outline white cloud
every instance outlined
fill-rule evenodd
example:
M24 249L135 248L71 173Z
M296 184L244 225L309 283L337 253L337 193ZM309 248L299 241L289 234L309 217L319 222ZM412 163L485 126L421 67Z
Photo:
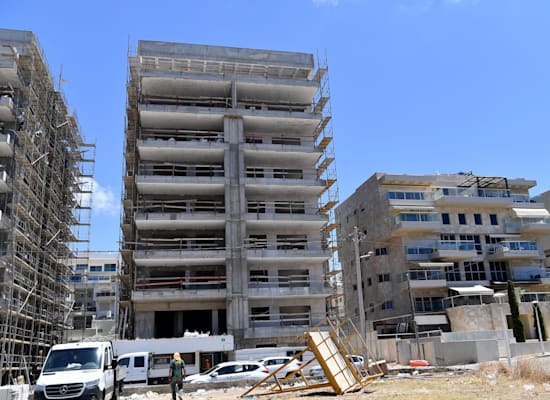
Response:
M119 198L115 195L110 187L104 187L100 185L98 181L94 181L93 186L92 209L93 207L94 214L100 214L114 216L119 215L120 211L120 203Z
M339 2L339 0L312 0L313 4L317 6L322 6L326 5L333 6L337 6Z

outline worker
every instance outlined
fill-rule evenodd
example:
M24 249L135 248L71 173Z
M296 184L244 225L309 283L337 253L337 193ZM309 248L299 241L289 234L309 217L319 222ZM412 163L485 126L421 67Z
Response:
M209 359L207 357L205 360L205 369L207 370L211 368L211 364Z
M177 352L173 354L173 358L170 363L169 372L169 379L171 388L172 396L172 400L176 400L176 386L177 384L178 390L182 390L183 386L183 380L186 376L186 370L184 361L181 358L180 354Z

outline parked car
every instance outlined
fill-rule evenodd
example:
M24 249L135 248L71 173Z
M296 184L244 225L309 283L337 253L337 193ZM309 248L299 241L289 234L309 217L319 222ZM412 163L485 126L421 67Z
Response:
M269 370L261 363L254 361L234 361L230 362L224 362L216 365L208 370L201 373L187 376L184 380L187 383L199 383L220 382L246 380L259 381L268 376Z
M294 371L299 370L302 364L299 360L292 360L292 357L288 356L280 356L276 357L266 357L257 361L261 363L269 370L269 373L272 373L291 360L293 361L277 373L277 378L283 378Z
M365 363L364 358L363 356L357 355L347 355L348 360L351 362L354 367L358 369L362 367L363 367L364 363ZM325 373L322 367L317 363L313 365L312 365L310 369L309 370L309 375L312 377L324 377Z

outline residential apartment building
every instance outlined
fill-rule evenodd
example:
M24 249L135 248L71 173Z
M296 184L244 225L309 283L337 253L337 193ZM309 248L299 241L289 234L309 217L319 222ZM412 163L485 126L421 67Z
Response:
M542 248L544 252L545 256L545 264L547 268L550 268L550 233L545 235L544 235L539 238L538 243ZM535 197L535 201L543 203L546 209L550 211L550 191L547 191Z
M75 116L70 114L62 92L55 86L42 51L33 32L0 29L0 348L1 384L10 383L12 378L23 373L27 366L42 362L51 345L62 340L64 330L70 327L70 314L72 301L71 272L68 262L80 245L85 245L89 236L90 199L95 146L83 143Z
M512 281L519 290L521 301L546 301L550 286L550 274L544 263L543 252L536 240L550 232L550 217L545 205L532 200L528 191L537 184L532 180L477 176L470 173L443 175L415 175L375 173L336 209L339 242L341 246L340 257L343 270L347 315L358 316L359 305L358 300L356 259L360 260L360 273L364 295L363 299L367 322L380 333L411 332L413 315L419 330L466 328L460 327L461 321L454 321L454 327L449 322L446 311L453 307L494 302L493 294L497 291L505 291L508 279ZM353 241L357 239L359 252L355 250ZM362 257L371 251L372 257Z
M74 289L74 302L72 315L73 329L67 332L67 339L71 341L91 337L105 336L115 338L118 316L118 305L119 283L120 256L118 252L89 252L83 259L74 261L71 267L74 273L71 279Z
M121 314L126 337L179 337L187 330L234 335L237 348L279 344L294 344L297 335L326 316L328 298L334 294L334 289L326 283L335 225L331 215L337 199L326 67L314 69L314 56L303 53L146 41L139 41L136 55L129 58L129 68L124 189Z

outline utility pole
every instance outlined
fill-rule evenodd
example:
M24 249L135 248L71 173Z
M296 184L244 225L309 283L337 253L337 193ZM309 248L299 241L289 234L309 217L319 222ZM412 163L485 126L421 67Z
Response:
M360 334L363 339L366 337L366 324L365 317L364 300L361 269L360 263L359 244L359 240L358 227L354 225L353 237L355 260L356 273L357 285L358 307L360 327Z

